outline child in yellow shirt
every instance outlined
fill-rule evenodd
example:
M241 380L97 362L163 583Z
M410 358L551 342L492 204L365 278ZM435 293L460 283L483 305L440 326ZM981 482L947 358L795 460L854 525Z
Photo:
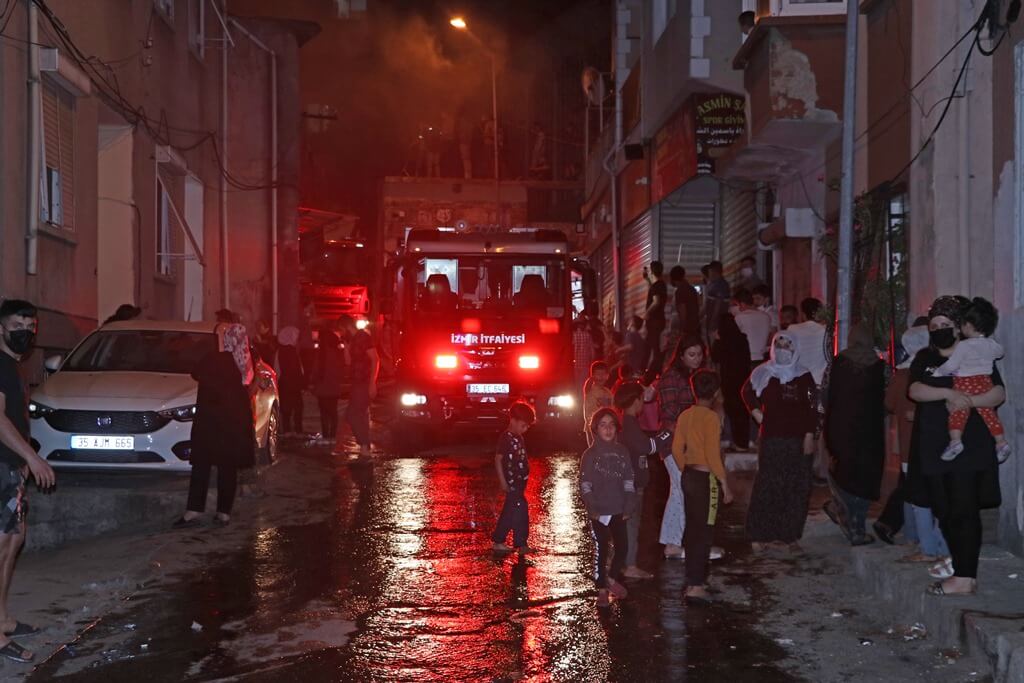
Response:
M685 552L686 584L684 599L689 603L707 603L709 599L706 584L714 530L720 498L723 504L731 504L732 498L721 454L721 420L714 407L719 396L721 382L717 373L702 369L694 372L690 379L691 390L697 402L678 416L672 447L672 455L681 475L686 524L683 541Z

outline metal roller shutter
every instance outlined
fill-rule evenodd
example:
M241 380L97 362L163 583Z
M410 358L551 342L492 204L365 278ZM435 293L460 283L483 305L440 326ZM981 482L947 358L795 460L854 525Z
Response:
M643 278L643 269L652 262L653 246L653 221L651 212L647 211L633 223L624 230L622 240L622 267L624 284L623 291L623 309L626 321L633 315L644 315L648 284ZM624 327L624 321L620 321L620 327Z
M721 258L727 274L731 274L738 266L740 259L749 255L756 255L758 218L755 208L756 195L752 184L749 189L731 186L723 186L722 199L722 233Z
M716 242L716 204L707 202L681 203L670 203L666 200L659 205L660 231L660 247L661 259L667 271L676 265L684 266L690 279L699 277L701 267L714 259Z
M612 245L612 239L609 237L594 251L591 262L596 271L599 290L598 291L599 314L602 320L611 320L614 314L614 290L615 284Z

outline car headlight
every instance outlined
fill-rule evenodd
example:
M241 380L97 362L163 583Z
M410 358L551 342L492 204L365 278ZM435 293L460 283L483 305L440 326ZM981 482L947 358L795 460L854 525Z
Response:
M57 410L55 409L35 401L30 401L28 407L29 417L33 419L39 418L49 414L53 413Z
M369 325L369 321L364 319L359 319L355 322L357 330L362 330L366 329Z
M575 398L571 395L566 394L564 395L553 396L549 398L548 405L554 407L565 409L569 409L573 408L575 404Z
M158 411L158 415L163 418L184 422L192 421L196 413L196 405L189 405Z

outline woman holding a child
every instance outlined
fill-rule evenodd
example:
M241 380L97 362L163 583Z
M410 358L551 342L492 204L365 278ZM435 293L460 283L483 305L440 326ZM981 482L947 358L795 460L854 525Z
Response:
M932 507L950 550L953 576L930 586L927 591L934 596L976 593L978 563L982 539L981 510L1000 506L1001 502L996 443L991 427L982 416L1005 401L1003 382L996 367L991 370L991 387L981 393L966 393L955 388L956 377L946 375L940 368L951 357L963 336L976 337L981 331L987 336L994 329L996 320L977 315L978 301L972 302L962 297L943 296L934 301L928 313L929 346L918 353L911 364L908 395L916 404L908 477L908 498L915 505ZM950 460L948 452L951 430L960 437L962 449ZM949 418L958 411L969 411L961 430L953 430L959 423Z

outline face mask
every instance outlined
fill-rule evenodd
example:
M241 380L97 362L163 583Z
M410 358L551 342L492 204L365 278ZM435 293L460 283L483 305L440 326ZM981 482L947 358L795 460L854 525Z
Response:
M752 268L747 267L741 269L741 275L748 278L752 276L754 272Z
M956 334L954 328L941 328L929 332L929 340L931 345L939 349L947 349L953 346L956 342Z
M777 348L775 351L775 360L777 364L784 365L788 365L793 361L794 353L792 350L788 349Z
M30 350L33 344L36 334L33 330L22 329L8 332L6 342L11 351L19 355L24 354Z

